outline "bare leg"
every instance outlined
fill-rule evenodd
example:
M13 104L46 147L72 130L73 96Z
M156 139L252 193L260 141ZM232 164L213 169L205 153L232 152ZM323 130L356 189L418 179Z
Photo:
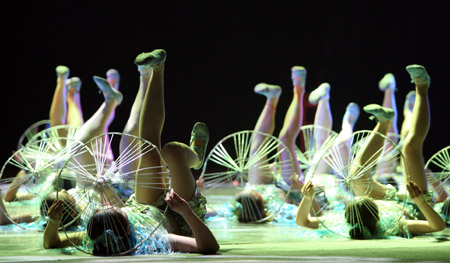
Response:
M350 162L350 158L349 154L351 143L350 139L352 136L355 124L360 114L359 105L353 102L352 102L347 105L345 114L342 120L341 128L340 132L335 140L335 141L339 146L339 150L338 148L340 158L343 164L347 164Z
M139 136L139 123L141 114L142 106L147 89L149 85L152 71L152 68L148 67L139 67L140 77L140 82L139 89L132 106L129 117L122 133ZM127 174L132 171L136 171L138 167L139 160L135 160L137 161L132 162L127 165L122 167L121 171L123 174ZM128 146L131 142L131 137L127 136L122 136L120 143L120 154L124 153Z
M281 87L274 85L269 85L264 83L260 83L254 88L255 93L260 94L266 96L266 102L262 111L254 128L255 131L264 133L272 135L275 127L275 118L276 108L278 104L279 98L281 94ZM250 184L268 184L273 182L273 176L268 168L265 170L261 170L260 168L254 167L249 169L249 180L248 178ZM255 134L252 139L250 153L250 158L254 158L255 153L262 144L266 136ZM257 162L257 166L261 166L265 167L264 163L267 163L265 156L257 157L262 159Z
M120 76L118 71L114 69L109 69L106 74L108 83L110 84L113 89L118 90L119 90ZM105 132L108 132L108 128L114 119L115 115L115 110L113 110L108 120L107 125Z
M200 159L199 155L187 145L182 143L176 142L170 142L165 144L162 150L162 154L164 159L167 163L169 167L171 175L172 181L172 187L176 193L178 193L181 197L187 201L191 200L194 196L195 191L196 187L196 183L192 174L191 168L195 168Z
M322 147L323 144L329 136L332 129L332 116L329 102L330 96L329 97L330 85L327 83L323 83L311 93L308 99L311 104L317 104L314 121L314 125L322 127L327 129L318 128L314 130L314 141L315 149L318 150ZM330 168L325 161L321 160L317 166L315 173L320 174L326 173Z
M294 163L294 173L298 175L301 181L303 181L303 174L301 170L299 162L297 161L296 148L296 141L300 131L303 121L303 98L305 89L306 75L307 73L305 67L295 66L291 70L292 74L293 88L293 98L289 107L285 115L284 123L279 135L279 139L286 144L292 155ZM290 184L290 177L293 175L291 170L283 170L281 172L284 180ZM281 152L281 160L288 160L290 156L287 152Z
M403 111L404 119L402 123L401 130L401 139L405 139L409 131L410 126L411 122L411 117L414 106L414 103L416 94L415 90L413 90L408 93L405 100Z
M162 150L162 154L167 163L171 173L172 188L183 198L188 201L192 199L196 191L196 183L192 174L191 169L192 168L199 170L203 164L203 162L206 152L206 148L209 141L209 131L205 123L197 122L194 126L191 133L190 146L177 142L172 142L165 144Z
M109 84L105 79L98 77L94 76L94 80L100 89L103 93L105 97L105 101L93 115L85 122L77 133L74 138L82 142L86 142L95 137L95 136L102 135L110 115L113 110L121 103L122 99L122 94L119 92L112 89ZM80 164L87 165L93 165L95 162L91 155L88 153L77 155L76 159ZM83 184L83 178L79 178L78 182ZM106 159L106 156L100 156L100 158Z
M365 111L371 114L376 118L378 122L373 131L365 141L364 146L360 149L356 155L349 173L350 178L353 179L353 189L356 195L363 195L368 194L374 198L383 198L387 189L381 184L371 178L370 171L363 170L373 165L377 160L381 154L385 139L381 136L379 134L386 136L389 129L390 123L394 113L392 109L382 107L378 105L372 104L364 107ZM367 190L370 186L369 192Z
M430 79L424 67L417 65L411 65L407 67L407 69L411 76L412 81L415 83L416 95L413 111L411 117L411 125L403 145L404 161L403 165L406 165L403 170L409 172L410 179L416 183L425 194L428 188L427 185L427 181L424 168L423 147L423 143L429 130L430 122L430 115L428 95L428 91L430 83Z
M380 90L384 92L383 107L389 108L394 111L394 116L388 131L388 136L394 143L398 143L398 137L396 136L398 133L397 121L398 115L395 94L396 84L395 79L393 74L388 73L380 80L379 85ZM380 162L377 168L376 174L379 176L386 176L391 177L396 170L396 166L395 162ZM387 140L385 143L385 149L392 149L393 145L392 146Z
M68 94L67 99L68 112L67 117L67 123L71 125L78 126L82 126L84 122L81 104L80 97L81 80L77 77L74 77L67 80Z
M66 124L67 105L66 96L66 92L65 83L68 77L69 73L69 69L64 66L59 66L56 68L57 76L57 83L52 102L50 110L50 122L51 126L54 126Z
M157 147L161 151L161 136L164 124L165 118L164 89L164 71L165 51L153 51L155 52L141 54L135 59L135 64L140 65L146 65L153 68L153 72L143 101L139 124L139 136L149 141ZM153 176L155 175L140 174L138 171L136 178L136 190L135 188L136 201L143 204L151 204L156 201L163 192L165 184L163 177ZM159 154L154 152L145 155L140 159L139 170L148 167L160 167L161 163ZM147 187L149 185L158 186L153 188Z

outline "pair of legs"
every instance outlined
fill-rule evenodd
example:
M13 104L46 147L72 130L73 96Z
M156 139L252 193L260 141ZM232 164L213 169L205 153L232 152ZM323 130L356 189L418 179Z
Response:
M70 71L68 67L60 65L56 67L57 79L57 85L54 93L50 110L50 120L51 126L63 125L68 124L76 126L80 126L84 123L79 91L81 87L81 81L79 78L75 77L69 79L69 73Z
M280 141L286 145L287 149L282 149L280 156L281 163L288 162L292 158L294 162L294 167L288 167L282 166L281 171L282 178L290 183L290 178L293 174L297 174L303 179L303 175L297 160L296 149L296 139L299 134L303 119L303 98L305 89L306 73L306 69L299 66L292 67L293 93L293 97L290 105L285 115L283 126L278 137ZM279 86L262 83L255 86L255 92L266 96L266 102L255 126L254 130L258 132L269 134L273 134L275 126L275 117L276 109L281 93L281 89ZM249 175L249 183L254 184L268 184L273 182L274 178L273 174L269 171L262 171L259 169L250 168ZM267 137L256 133L252 139L251 145L250 158L258 148ZM259 162L260 166L267 161L263 156Z
M329 101L330 99L330 85L327 83L323 83L311 93L308 99L311 104L317 105L314 121L314 125L317 126L314 130L314 143L316 152L318 152L329 137L332 130L333 120ZM345 113L342 120L341 129L335 140L334 139L330 142L337 142L343 148L339 150L341 153L341 158L344 162L348 161L348 156L346 154L350 146L348 140L352 135L354 126L359 116L359 106L355 103L352 102L347 105ZM331 167L321 158L317 164L311 164L316 166L315 174L321 174L330 173ZM348 143L341 143L346 142Z
M191 200L194 196L196 188L196 184L190 168L197 168L201 165L204 155L204 151L198 152L196 147L204 149L207 143L207 138L198 135L198 125L194 126L190 146L177 142L170 142L162 146L161 141L161 136L165 119L164 88L164 70L166 54L165 50L156 50L152 52L140 54L135 61L141 74L140 79L140 87L126 126L124 130L134 132L138 131L140 137L147 140L156 146L161 152L162 156L166 162L170 172L171 186L181 197L187 201ZM136 201L143 204L153 204L164 192L165 186L167 183L162 176L157 176L146 174L140 174L139 171L146 167L158 167L162 170L167 169L161 166L161 158L158 153L152 152L141 157L136 176ZM146 187L149 185L154 185L157 187ZM206 129L206 125L201 128Z
M402 150L404 157L402 164L405 176L409 175L409 179L417 184L425 194L427 191L427 181L424 168L423 149L423 143L429 130L430 120L428 94L428 90L430 83L430 79L424 67L417 65L411 65L406 68L411 77L413 83L415 83L416 96L410 122L410 127L403 144ZM355 158L355 165L350 174L354 174L358 172L359 167L365 166L369 162L378 158L385 141L382 136L372 133L364 145ZM355 193L358 195L362 193L369 184L371 187L370 196L374 198L383 198L386 192L385 186L372 179L368 173L365 173L355 181ZM386 135L391 127L391 121L395 114L393 110L388 108L383 108L379 107L370 107L367 111L371 113L376 117L378 122L373 131ZM407 178L404 179L407 183Z

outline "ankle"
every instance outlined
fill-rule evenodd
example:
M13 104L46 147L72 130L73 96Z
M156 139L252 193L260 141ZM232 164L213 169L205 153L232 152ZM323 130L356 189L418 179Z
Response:
M423 83L425 84L416 84L415 88L416 90L416 94L425 95L427 94L429 89L429 84L427 83Z

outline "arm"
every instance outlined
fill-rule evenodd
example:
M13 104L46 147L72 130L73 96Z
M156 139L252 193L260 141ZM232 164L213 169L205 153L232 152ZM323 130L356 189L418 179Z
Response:
M440 231L444 230L446 228L446 224L435 210L426 202L424 198L423 193L417 184L411 181L407 186L408 191L412 200L419 208L425 217L426 220L407 220L407 225L408 229L411 234L422 234Z
M27 181L28 180L26 172L24 170L20 170L17 174L16 176L10 184L4 196L4 200L8 202L12 202L16 200L29 200L34 198L36 196L29 194L24 194L19 196L18 197L17 192L21 185Z
M48 215L50 219L45 229L44 233L44 237L43 244L45 249L56 248L60 248L67 247L72 245L72 243L77 244L75 245L81 244L82 238L84 236L84 232L72 233L68 235L68 237L64 235L60 237L58 233L58 229L61 223L61 218L63 210L64 202L61 200L56 200L48 210Z
M320 226L316 217L310 217L309 214L313 202L315 193L312 183L312 181L309 181L303 186L301 192L302 190L303 197L298 208L297 214L296 217L296 223L297 225L309 228L316 229Z
M195 214L184 199L183 199L176 193L172 191L168 193L165 200L171 209L182 215L192 230L194 235L194 238L171 234L169 234L169 240L174 250L184 252L189 252L205 254L215 254L219 249L219 244L210 230Z

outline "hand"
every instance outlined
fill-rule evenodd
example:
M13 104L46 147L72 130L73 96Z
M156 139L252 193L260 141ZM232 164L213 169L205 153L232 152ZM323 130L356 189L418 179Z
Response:
M409 193L409 195L412 201L417 204L419 202L425 202L424 195L422 191L418 185L415 182L411 181L411 182L407 184L407 189Z
M314 198L315 192L314 188L312 184L312 181L308 181L302 188L301 191L304 197L308 197L312 199Z
M301 191L302 187L304 186L302 181L301 180L298 174L293 174L290 178L291 184L291 188L298 191Z
M54 201L50 208L48 210L48 215L51 220L57 221L61 221L64 205L64 201L60 200L55 200L57 201Z
M169 206L172 210L180 214L180 215L184 215L190 211L191 209L186 201L175 192L174 192L172 188L166 195L165 201Z

